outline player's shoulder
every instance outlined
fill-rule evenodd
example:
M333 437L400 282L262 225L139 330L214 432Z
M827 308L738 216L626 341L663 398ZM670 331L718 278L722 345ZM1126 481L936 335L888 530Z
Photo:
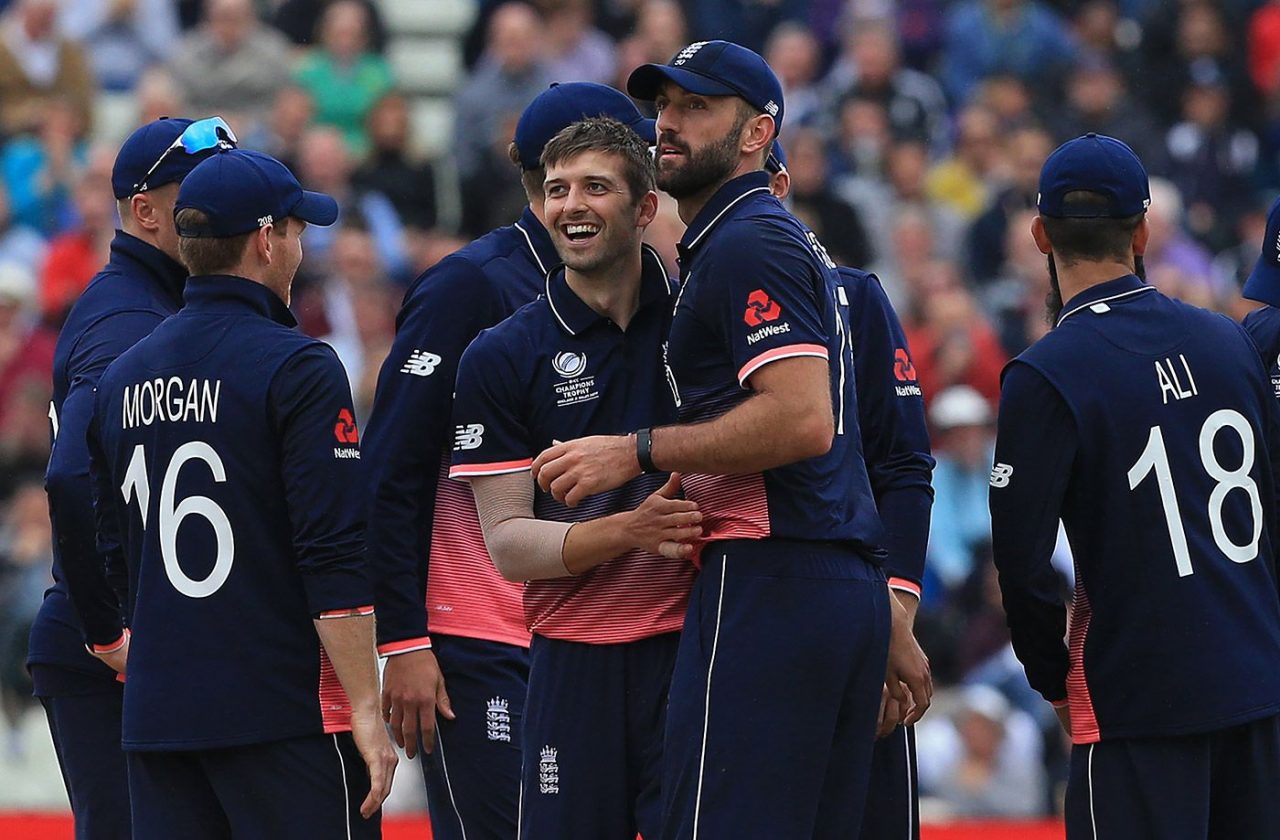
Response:
M1267 305L1248 314L1243 321L1243 327L1250 335L1261 353L1267 358L1273 357L1280 352L1280 309Z
M779 212L767 207L757 209L753 206L717 225L702 247L702 260L713 265L721 272L748 271L774 268L779 264L797 262L813 264L815 259L804 228L784 211Z
M491 363L504 358L512 368L521 369L532 362L538 348L547 345L546 336L555 329L554 314L544 294L522 306L511 315L497 324L481 331L464 352L463 358L472 364L482 362Z

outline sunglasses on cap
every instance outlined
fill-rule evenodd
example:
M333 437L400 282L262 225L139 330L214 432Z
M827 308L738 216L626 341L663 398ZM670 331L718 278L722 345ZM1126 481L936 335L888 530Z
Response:
M231 127L220 117L209 117L192 122L157 159L139 182L132 187L135 194L149 190L148 180L173 151L180 149L191 155L215 149L226 150L236 148L237 139Z

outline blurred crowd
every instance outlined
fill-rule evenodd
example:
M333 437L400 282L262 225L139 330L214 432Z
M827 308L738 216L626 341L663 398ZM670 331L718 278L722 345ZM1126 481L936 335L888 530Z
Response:
M453 130L444 148L428 149L415 131L417 99L399 86L386 46L398 36L383 19L393 0L0 0L0 687L10 720L25 704L24 637L49 571L49 529L41 486L49 445L47 411L54 340L67 310L106 257L117 216L108 178L118 137L104 137L94 118L103 95L128 97L139 123L164 115L224 115L244 146L266 150L288 163L306 186L337 196L344 212L337 227L309 229L293 304L303 329L332 343L347 368L362 416L367 413L403 289L420 272L473 237L516 218L525 198L506 149L519 111L553 80L590 80L619 85L641 62L663 62L693 39L727 38L762 52L784 84L792 210L813 228L836 260L877 272L907 328L934 435L936 500L919 632L940 683L958 687L920 729L920 785L937 813L1030 816L1057 810L1065 746L1048 707L1031 693L1010 650L990 557L986 491L1001 366L1044 333L1048 267L1029 236L1040 164L1058 142L1094 130L1133 144L1153 175L1147 278L1166 292L1238 318L1248 309L1239 290L1258 253L1267 207L1280 189L1280 0L537 0L527 3L478 0L476 20L459 45L466 71L453 97ZM649 234L675 273L675 245L684 227L666 200ZM1064 544L1059 555L1065 593L1073 575Z

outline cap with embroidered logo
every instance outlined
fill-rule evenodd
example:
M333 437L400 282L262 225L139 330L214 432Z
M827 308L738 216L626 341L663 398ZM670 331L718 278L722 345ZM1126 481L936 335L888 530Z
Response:
M1265 233L1260 254L1243 288L1243 296L1249 299L1267 303L1273 306L1280 306L1280 198L1271 205L1268 212Z
M327 194L304 190L286 166L270 156L257 151L236 149L208 158L195 168L181 184L174 214L185 209L198 209L208 216L207 224L178 226L180 236L191 238L227 238L250 232L270 224L278 224L289 215L311 224L329 226L338 219L338 204Z
M1053 218L1125 218L1145 212L1150 203L1150 193L1147 173L1136 153L1124 142L1113 137L1094 133L1089 133L1062 144L1047 158L1041 170L1037 204L1040 215ZM1096 193L1105 197L1105 202L1097 205L1067 207L1064 202L1068 194L1081 191Z
M204 159L217 152L218 148L203 149L193 153L168 154L175 142L194 121L183 118L161 118L135 129L122 144L114 162L111 179L113 192L117 199L125 199L145 189L153 189L182 180Z
M670 81L691 93L708 96L738 96L754 108L773 117L775 124L775 133L781 129L784 106L781 84L765 60L754 51L728 41L712 40L690 44L678 52L666 65L646 64L633 71L627 82L628 93L639 100L652 101L656 99L664 81Z
M531 101L522 114L515 129L514 142L519 153L522 170L538 169L543 150L548 142L569 125L588 118L601 116L613 118L627 125L651 145L657 141L654 120L645 118L630 98L616 89L601 84L585 82L555 83Z

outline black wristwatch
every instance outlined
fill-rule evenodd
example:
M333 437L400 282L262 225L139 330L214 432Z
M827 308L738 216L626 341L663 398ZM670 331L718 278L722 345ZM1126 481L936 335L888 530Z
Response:
M643 473L652 473L658 471L652 457L652 432L650 428L643 428L635 432L636 440L636 452L637 460Z

